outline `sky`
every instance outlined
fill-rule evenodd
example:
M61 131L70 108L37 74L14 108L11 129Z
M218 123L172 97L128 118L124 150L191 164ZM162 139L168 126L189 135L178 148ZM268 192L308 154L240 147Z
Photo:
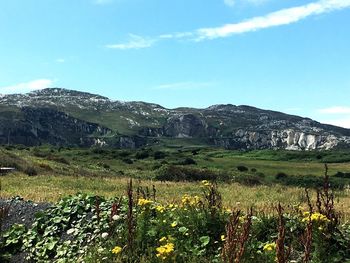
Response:
M184 106L202 108L215 104L249 105L312 118L318 121L350 128L350 0L195 0L0 0L0 94L21 93L49 87L58 87L96 93L113 99L127 101L143 101L157 103L169 108Z

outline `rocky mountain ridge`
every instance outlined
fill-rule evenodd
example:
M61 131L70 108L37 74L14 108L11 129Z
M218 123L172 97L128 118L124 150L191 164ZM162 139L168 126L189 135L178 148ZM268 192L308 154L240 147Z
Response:
M195 139L203 144L233 149L258 149L321 150L350 145L350 129L327 125L309 119L274 111L264 110L245 105L237 106L229 104L225 105L214 105L204 109L186 108L167 109L157 104L141 102L126 102L111 100L106 97L89 93L57 88L51 88L23 94L0 95L0 144L17 143L29 145L48 143L59 145L68 145L91 146L95 145L125 148L134 148L143 146L147 144L159 143L163 139Z

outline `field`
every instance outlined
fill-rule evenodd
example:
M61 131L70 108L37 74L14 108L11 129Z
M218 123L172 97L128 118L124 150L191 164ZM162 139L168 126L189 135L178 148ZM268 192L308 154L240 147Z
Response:
M251 206L258 217L263 215L278 221L278 214L276 208L279 203L290 215L285 215L287 222L295 220L299 222L297 228L302 228L302 216L296 219L292 216L296 209L302 213L309 210L308 202L312 202L316 210L317 199L316 191L324 186L325 163L327 163L330 186L334 193L334 208L337 212L338 226L333 225L333 230L346 231L337 227L350 221L350 153L346 151L308 152L273 151L267 150L243 152L190 146L179 146L173 145L168 147L147 148L136 150L62 148L47 146L29 148L21 146L8 146L0 148L0 166L16 167L16 172L1 176L1 198L22 197L26 200L55 203L69 195L72 201L83 197L77 193L88 194L89 198L99 197L107 203L101 206L101 211L110 207L115 197L127 196L127 186L131 177L133 181L134 193L138 191L137 201L142 196L146 199L156 200L150 207L136 208L135 215L140 221L143 213L151 213L147 216L155 216L152 211L158 207L181 204L186 196L190 198L203 198L196 207L183 207L176 212L179 221L188 216L185 211L193 209L200 215L210 210L210 206L205 206L207 188L203 187L203 182L215 182L217 184L207 183L220 194L222 202L220 211L240 211L244 214ZM201 261L215 262L214 257L222 257L222 252L207 250L201 254ZM172 262L177 257L177 262L195 262L193 254L184 256L174 254L172 258L166 258ZM149 251L139 247L144 252L144 262L151 262L155 260ZM261 249L277 235L271 232L270 240L257 241ZM221 230L212 235L219 236L225 233L225 225L217 218L221 223ZM296 249L299 254L293 256L302 258L303 251L298 244ZM225 222L229 219L225 212L218 212ZM207 235L202 234L198 238L205 243ZM90 262L96 262L96 255L91 255ZM257 257L256 262L271 262ZM106 253L107 263L112 258L111 254ZM309 189L310 201L306 195L305 188ZM39 259L40 255L33 253L33 257ZM160 231L157 225L152 231ZM184 254L187 248L181 247ZM168 243L177 243L169 239ZM219 248L213 242L212 247ZM183 227L191 228L184 223ZM171 216L165 213L161 216ZM193 228L193 235L197 231ZM150 244L156 245L153 240Z

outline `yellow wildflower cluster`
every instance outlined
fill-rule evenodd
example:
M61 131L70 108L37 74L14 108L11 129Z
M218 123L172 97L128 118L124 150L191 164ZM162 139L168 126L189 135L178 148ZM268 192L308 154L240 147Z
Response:
M163 213L165 211L165 207L161 205L157 205L155 208L158 212Z
M167 243L156 248L157 253L156 256L161 259L164 260L168 258L174 251L174 244L170 242L167 242ZM167 239L162 240L163 238L159 240L165 241Z
M138 205L141 206L145 206L149 205L153 203L153 201L146 199L140 198L138 201Z
M112 249L112 253L117 255L118 254L122 252L122 248L120 246L116 246Z
M200 200L200 197L198 196L191 196L187 194L185 194L182 198L182 204L185 205L195 206L199 204Z
M303 217L302 222L309 222L311 220L312 222L319 223L327 223L331 221L324 215L320 213L316 212L311 214L311 216L310 217L310 212L304 212L304 219Z
M201 183L203 187L210 187L211 185L211 183L207 180L202 180Z
M276 249L276 243L267 243L269 244L265 244L263 248L264 251L272 251Z

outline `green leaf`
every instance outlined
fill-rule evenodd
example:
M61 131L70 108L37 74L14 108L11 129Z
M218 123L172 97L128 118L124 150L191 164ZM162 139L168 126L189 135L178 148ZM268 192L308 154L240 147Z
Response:
M208 245L210 241L210 237L208 236L201 236L203 237L199 237L201 238L199 239L201 243L202 247L204 247Z

